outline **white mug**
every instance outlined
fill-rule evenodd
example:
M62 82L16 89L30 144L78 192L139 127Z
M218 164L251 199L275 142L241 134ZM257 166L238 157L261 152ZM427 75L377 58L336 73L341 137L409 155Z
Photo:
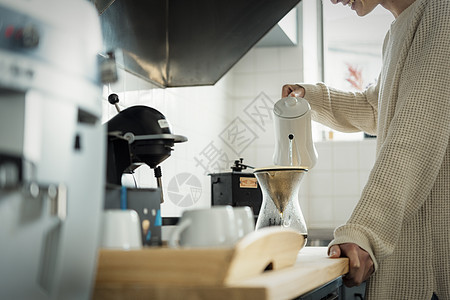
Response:
M128 250L133 249L142 249L142 239L139 216L136 211L132 210L109 209L104 211L102 217L102 224L101 247L103 248Z
M232 206L215 206L210 208L187 210L183 212L177 227L173 229L168 241L168 246L173 247L233 247L239 238L238 232L236 226L236 221L234 212Z
M255 222L253 212L251 208L247 206L243 206L241 207L235 207L233 208L235 216L236 225L238 233L239 238L241 238L250 233L254 231L255 227Z

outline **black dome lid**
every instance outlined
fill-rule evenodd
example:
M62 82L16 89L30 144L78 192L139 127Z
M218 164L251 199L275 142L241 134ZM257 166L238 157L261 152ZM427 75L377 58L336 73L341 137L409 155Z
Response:
M139 105L137 106L132 106L124 110L123 110L107 122L108 128L108 132L120 131L124 134L130 132L136 135L170 134L171 132L169 125L164 115L157 110L147 106Z

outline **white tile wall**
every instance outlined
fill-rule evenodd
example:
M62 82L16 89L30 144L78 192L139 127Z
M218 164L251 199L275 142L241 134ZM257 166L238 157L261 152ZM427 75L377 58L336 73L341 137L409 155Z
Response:
M345 223L359 199L362 191L367 181L371 169L375 160L376 139L367 139L359 141L335 142L329 141L316 143L316 147L318 154L318 164L308 173L309 181L307 195L309 202L309 209L304 214L309 227L314 228L324 228L335 227Z

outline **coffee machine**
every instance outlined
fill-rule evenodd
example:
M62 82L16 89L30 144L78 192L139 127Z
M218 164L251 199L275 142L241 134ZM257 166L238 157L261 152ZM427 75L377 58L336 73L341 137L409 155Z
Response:
M102 107L99 56L102 41L97 11L88 1L74 0L61 1L53 0L0 0L0 279L0 299L87 299L91 297L95 274L101 209L103 204L105 135L101 122Z
M173 134L168 121L162 113L152 107L141 105L134 105L121 111L118 104L119 100L118 94L112 94L107 98L111 104L115 105L118 113L105 124L108 133L107 148L106 182L105 209L131 209L136 211L140 219L141 226L142 242L144 246L158 246L162 245L161 233L162 219L160 205L164 200L162 189L162 173L160 164L170 156L175 143L187 142L187 137ZM133 174L135 170L144 165L153 169L157 184L157 188L126 187L122 185L122 175L127 174Z
M317 160L317 153L312 139L311 126L310 105L304 98L294 97L287 97L281 99L274 104L275 150L273 156L274 166L255 169L254 172L263 193L263 201L255 229L271 226L278 226L295 229L307 238L307 227L298 200L298 194L300 187L300 183L305 174L314 166Z

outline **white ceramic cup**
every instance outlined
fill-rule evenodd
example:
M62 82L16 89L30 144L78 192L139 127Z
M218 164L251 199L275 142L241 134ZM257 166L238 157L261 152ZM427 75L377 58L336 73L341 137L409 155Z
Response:
M103 211L102 220L102 224L101 247L103 248L128 250L133 249L142 249L142 240L139 217L136 211L132 210L127 210L111 209Z
M231 206L215 206L210 208L202 209L187 210L183 212L177 227L173 229L169 238L168 243L170 247L231 247L236 243L239 238L234 211Z
M239 238L241 238L250 233L254 231L255 227L255 222L253 212L251 208L247 206L244 206L240 207L235 207L233 208L235 216L235 220Z

